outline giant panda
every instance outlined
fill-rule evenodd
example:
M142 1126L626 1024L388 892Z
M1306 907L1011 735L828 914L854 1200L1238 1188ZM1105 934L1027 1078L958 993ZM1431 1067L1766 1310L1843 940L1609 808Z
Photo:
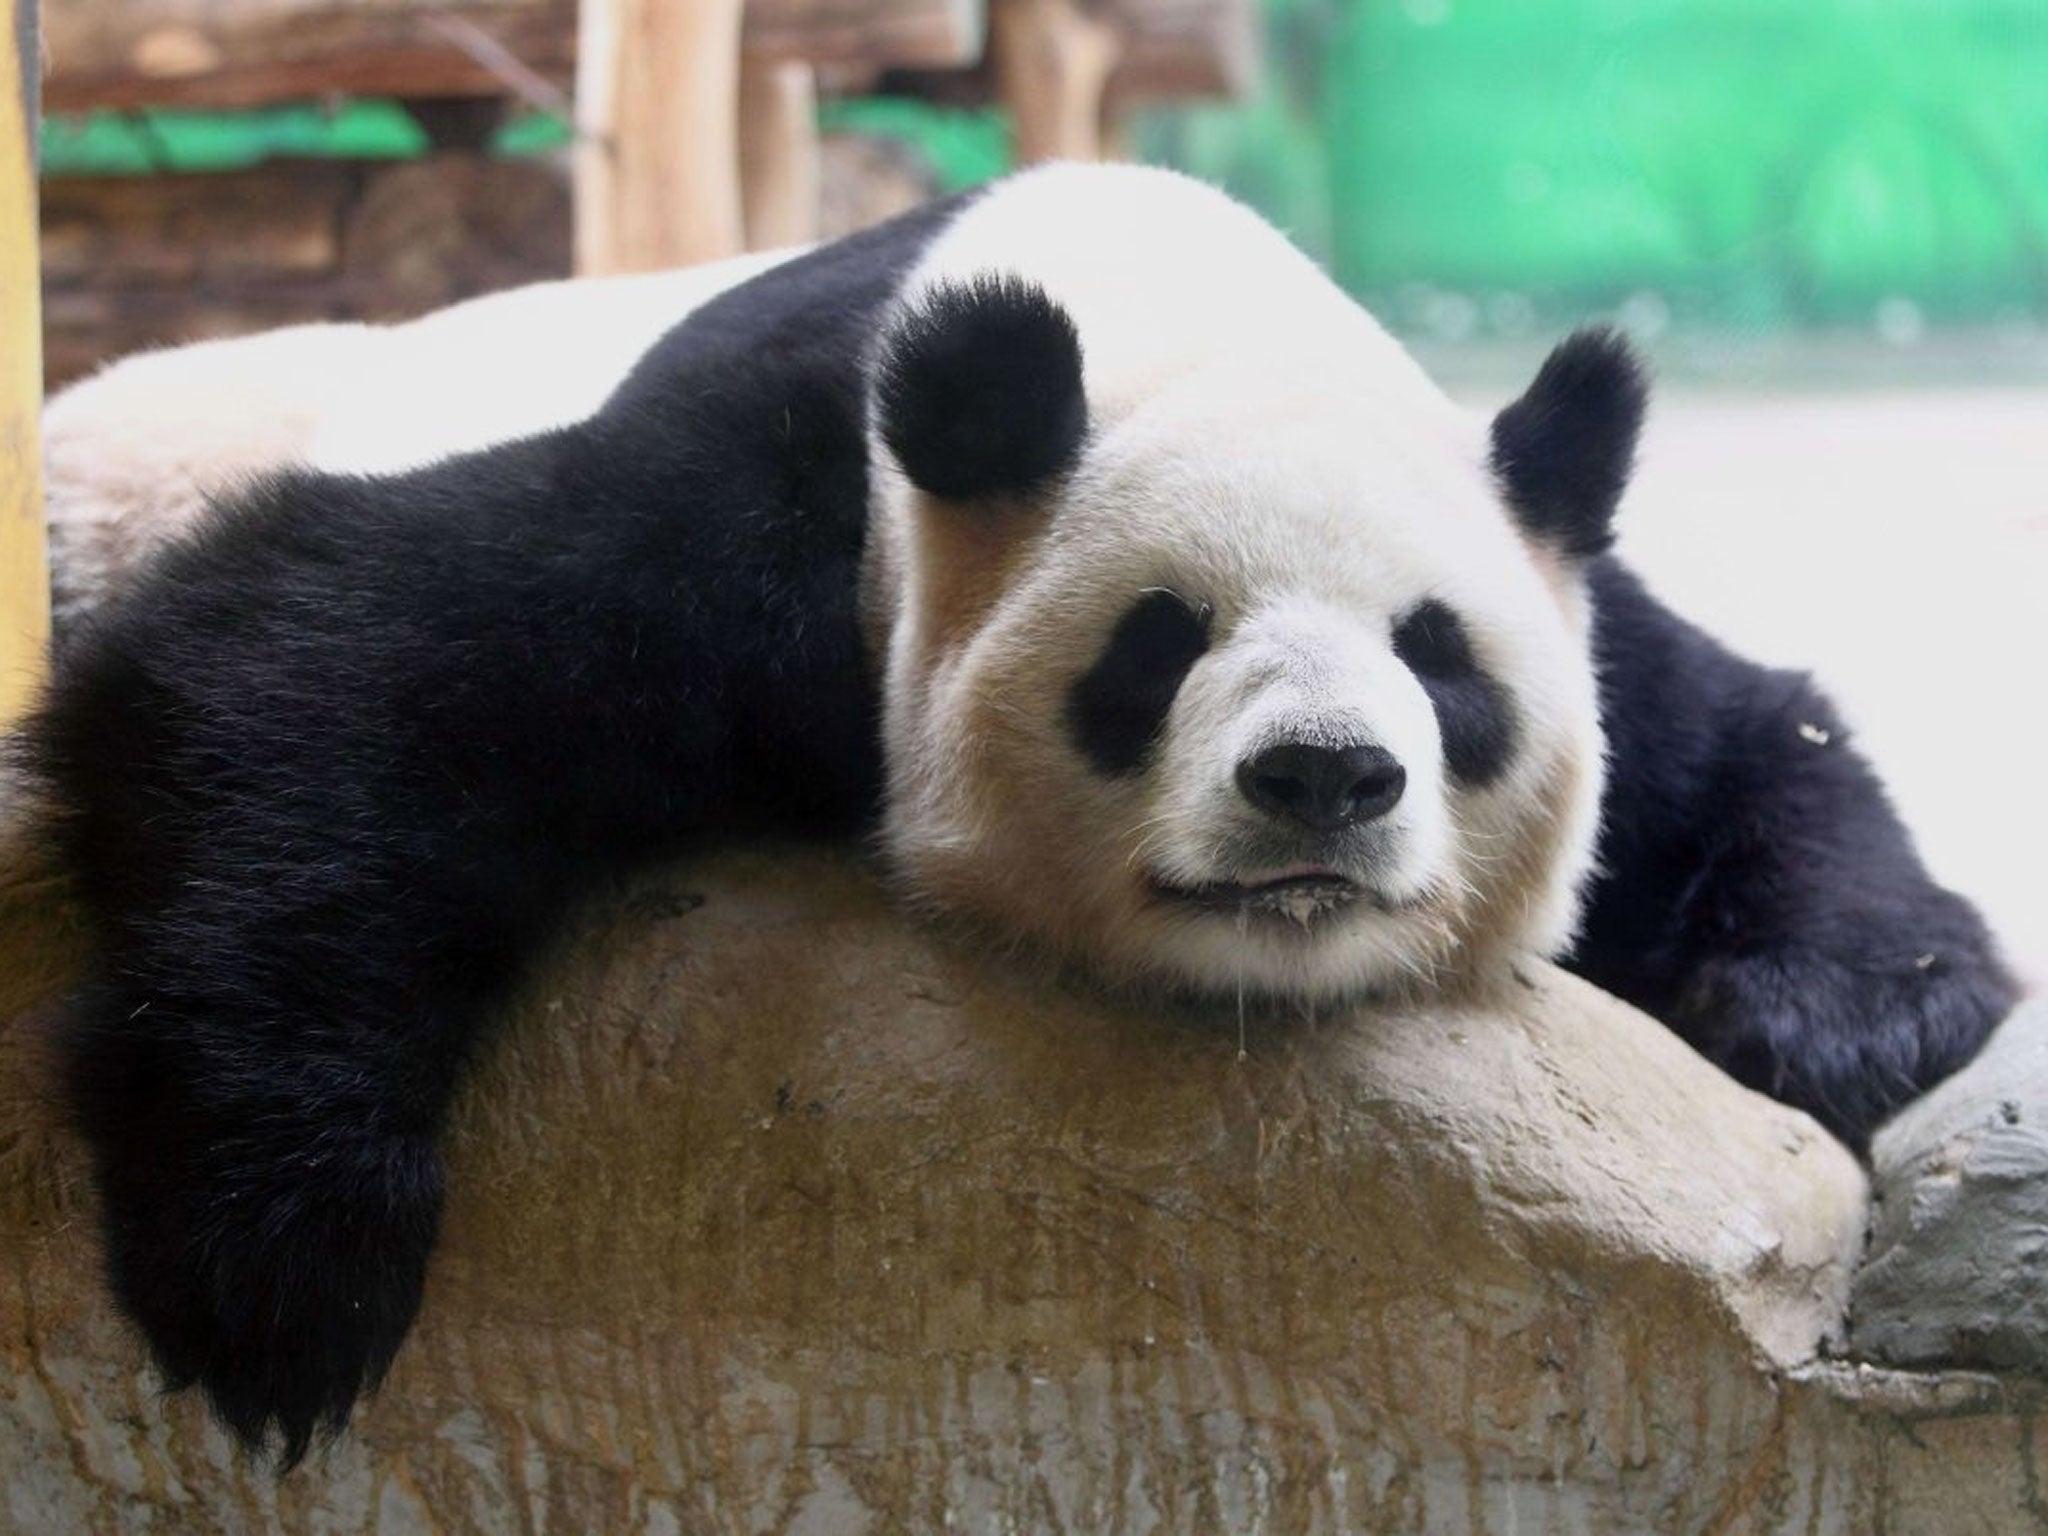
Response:
M1260 219L1217 192L1163 171L1059 166L1031 171L770 267L691 310L589 419L393 476L283 472L226 499L72 635L28 739L52 846L93 919L97 956L60 1027L65 1092L92 1150L112 1286L174 1388L198 1384L239 1437L294 1459L382 1376L414 1317L443 1199L440 1137L452 1094L533 952L581 891L641 862L751 831L871 835L909 902L1105 988L1287 1012L1482 982L1528 955L1553 955L1657 1015L1727 1069L1860 1145L1887 1110L1968 1058L2014 990L1973 909L1934 885L1826 700L1803 677L1750 666L1662 607L1608 550L1647 397L1641 368L1612 333L1574 334L1490 424L1457 410L1376 323Z

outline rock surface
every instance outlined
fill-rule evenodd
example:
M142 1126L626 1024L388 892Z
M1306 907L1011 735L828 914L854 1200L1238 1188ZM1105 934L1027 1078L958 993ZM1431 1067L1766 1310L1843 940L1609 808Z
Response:
M1900 1113L1873 1142L1873 1227L1869 1257L1854 1286L1852 1339L1859 1354L1897 1365L1963 1364L2048 1374L2048 998L2024 1004L2000 1027L1974 1062Z
M423 1315L386 1388L345 1437L281 1483L237 1455L189 1397L165 1401L99 1288L80 1153L57 1126L36 1046L38 1006L68 954L63 908L0 866L0 1265L0 1524L26 1530L1253 1531L2028 1530L2037 1432L2024 1398L1996 1382L1895 1377L1815 1361L1840 1316L1866 1216L1861 1171L1806 1119L1732 1085L1650 1020L1547 968L1483 1004L1277 1023L1211 1017L1146 1015L1018 976L906 925L851 858L784 850L678 867L603 904L543 976L464 1106L454 1145L453 1196Z

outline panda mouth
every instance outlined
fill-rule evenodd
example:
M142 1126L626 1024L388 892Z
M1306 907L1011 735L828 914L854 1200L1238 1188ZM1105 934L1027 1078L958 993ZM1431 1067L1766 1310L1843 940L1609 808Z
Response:
M1180 886L1153 876L1152 885L1156 893L1170 900L1209 911L1237 915L1267 916L1291 920L1305 927L1324 914L1349 905L1370 894L1358 882L1323 866L1295 866L1252 873L1241 879Z

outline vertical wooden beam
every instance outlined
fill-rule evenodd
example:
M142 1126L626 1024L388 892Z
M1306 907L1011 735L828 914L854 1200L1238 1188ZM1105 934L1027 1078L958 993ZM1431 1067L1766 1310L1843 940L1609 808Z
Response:
M1114 24L1075 0L991 0L991 47L999 97L1012 115L1017 160L1024 164L1050 159L1096 160L1104 156L1103 124L1106 90L1122 46Z
M810 243L817 238L821 194L820 143L817 125L816 69L804 61L787 61L769 64L749 64L743 71L740 93L741 115L740 161L746 240L751 251Z
M35 696L45 663L51 609L39 465L41 346L39 300L35 145L39 93L36 0L0 0L8 23L0 35L0 728L16 720Z
M580 0L575 111L579 141L575 159L575 258L577 271L590 274L659 269L735 254L744 247L739 174L739 85L742 0Z

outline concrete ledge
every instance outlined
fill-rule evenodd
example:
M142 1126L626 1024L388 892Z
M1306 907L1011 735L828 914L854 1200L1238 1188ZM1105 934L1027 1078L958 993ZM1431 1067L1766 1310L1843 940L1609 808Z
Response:
M1971 1064L1900 1113L1875 1139L1872 1150L1876 1196L1870 1255L1856 1282L1852 1309L1856 1352L1899 1366L1964 1365L2048 1374L2048 999L2036 999L2014 1011Z
M907 927L851 859L791 852L735 855L671 871L606 904L542 981L462 1113L450 1214L420 1327L354 1433L281 1484L238 1458L191 1400L164 1403L98 1287L77 1149L54 1127L19 986L0 1052L0 1334L0 1479L21 1528L847 1530L1602 1530L1873 1529L1947 1530L2021 1528L2032 1423L1987 1395L1903 1405L1814 1358L1840 1316L1866 1216L1862 1174L1812 1123L1727 1082L1651 1021L1548 968L1487 1003L1254 1029L1240 1061L1234 1020L1146 1017L1003 973ZM0 962L26 954L28 906L0 898Z

